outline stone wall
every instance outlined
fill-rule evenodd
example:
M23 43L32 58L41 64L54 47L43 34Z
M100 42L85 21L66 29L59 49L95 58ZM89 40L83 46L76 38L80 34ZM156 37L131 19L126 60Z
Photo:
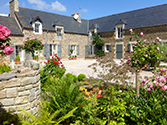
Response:
M107 44L113 45L112 46L112 52L110 52L111 56L111 57L116 58L116 44L123 44L123 58L127 58L127 55L128 57L130 53L128 51L128 47L127 47L130 41L130 37L132 37L129 32L129 30L124 30L124 37L121 39L116 39L115 36L115 31L110 32L100 33L101 39ZM162 41L166 41L167 43L167 25L160 25L162 26L158 26L146 27L133 29L134 32L138 33L143 32L144 34L145 35L141 38L144 39L145 39L150 42L154 39L156 39L156 37L158 37L162 39ZM136 41L131 41L134 42ZM108 52L107 54L109 54Z
M7 110L8 111L9 109L14 110L15 113L21 113L21 109L23 109L33 114L35 114L38 112L40 97L41 90L40 87L40 77L39 68L33 68L32 70L28 68L25 67L23 68L23 67L18 69L14 69L9 73L0 74L0 102L3 108ZM33 69L37 69L38 70L33 70Z

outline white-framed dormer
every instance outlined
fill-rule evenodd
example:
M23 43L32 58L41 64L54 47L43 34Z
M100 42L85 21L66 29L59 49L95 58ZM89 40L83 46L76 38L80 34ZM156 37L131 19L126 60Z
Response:
M115 28L115 38L118 39L123 39L124 38L123 29L125 29L125 24L118 24L120 25L116 25Z
M92 25L89 30L89 40L91 40L92 42L94 34L96 34L98 29L99 29L99 26L96 24L92 24Z
M42 20L38 17L40 16L35 16L37 17L33 17L30 19L30 23L32 26L34 35L35 34L42 34Z
M56 36L57 40L63 40L64 32L64 27L62 26L57 26L55 27L56 31Z
M112 50L112 45L109 43L105 43L104 48L104 52L111 52Z
M37 20L38 21L36 21L32 23L33 31L34 34L42 34L42 23Z

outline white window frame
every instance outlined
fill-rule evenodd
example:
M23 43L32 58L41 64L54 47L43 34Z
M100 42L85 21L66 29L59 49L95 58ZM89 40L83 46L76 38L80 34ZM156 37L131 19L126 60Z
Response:
M116 25L115 27L116 31L115 29L116 36L114 37L117 39L123 39L124 37L123 31L125 27L125 24L120 24L122 25ZM117 31L121 28L122 28L122 32ZM118 34L120 33L120 36L122 35L122 38L121 36L120 38Z
M15 48L15 58L18 54L20 58L20 61L24 61L23 52L24 51L20 48L18 48L22 45L16 45Z
M109 44L105 44L105 52L109 52L111 51L107 50L107 46L111 45Z
M60 26L56 26L56 34L57 40L63 40L64 34L64 27ZM58 29L61 29L61 32L59 33L58 34ZM58 35L61 34L60 36Z
M57 44L50 44L50 54L52 54L52 56L53 56L58 53L58 48Z
M90 54L95 55L95 45L91 45L90 48Z
M32 25L33 29L33 33L36 34L42 34L42 23L38 21L34 22ZM36 32L35 30L35 26L36 24L39 25L39 30L38 28L39 32Z
M73 51L71 54L71 55L75 56L73 55L77 55L77 45L73 44L72 44L70 48L74 50Z

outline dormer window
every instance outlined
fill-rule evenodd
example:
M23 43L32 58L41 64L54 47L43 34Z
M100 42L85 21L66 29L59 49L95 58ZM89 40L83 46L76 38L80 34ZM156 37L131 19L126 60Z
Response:
M123 33L123 29L125 29L125 25L127 25L127 21L122 19L121 19L116 23L115 28L115 33L116 37L114 38L119 39L120 39L124 38Z
M95 31L91 31L91 38L89 39L93 40L94 32Z
M118 27L117 29L118 33L117 31L118 35L117 33L118 38L122 38L123 36L123 27Z
M37 16L30 19L30 24L32 24L33 29L33 33L36 34L42 34L42 20L38 17L40 16Z
M58 40L62 40L63 38L63 29L61 28L57 28L57 38Z
M40 25L39 24L35 24L35 33L39 33L39 27Z

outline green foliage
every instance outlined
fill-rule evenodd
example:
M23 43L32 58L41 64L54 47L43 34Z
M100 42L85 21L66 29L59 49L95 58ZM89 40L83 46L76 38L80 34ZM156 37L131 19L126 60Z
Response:
M167 62L167 45L166 44L164 45L158 45L160 46L160 50L164 51L163 52L164 57L163 55L161 58L161 60Z
M102 46L104 46L104 43L102 39L101 41L100 35L96 34L94 34L92 44L94 44L96 48L97 54L98 57L105 56L104 52L102 50Z
M6 111L6 110L1 107L1 104L0 106L0 125L11 125L13 123L15 125L22 125L18 115L17 114L13 114L14 111L10 110L7 112Z
M86 78L87 77L83 74L79 74L78 77L78 81L83 81L85 77Z
M34 55L34 60L38 60L39 58L37 54L35 57Z
M77 83L77 77L74 75L70 73L68 73L67 72L66 77L73 79L72 81L75 83L76 81Z
M34 57L34 52L40 50L42 50L44 46L43 45L41 41L40 41L36 38L27 38L24 42L24 44L22 48L21 46L22 49L29 53L30 52L31 52L33 57Z
M50 81L49 81L51 77L57 78L61 78L64 74L65 72L65 68L61 61L60 62L60 58L56 55L51 59L48 59L48 61L44 63L46 63L46 66L44 66L40 73L41 77L41 89L45 91L45 87L49 84L50 84Z
M41 106L41 111L40 109L39 115L35 116L37 115L32 115L32 114L23 110L22 111L24 114L23 118L22 116L21 118L23 125L50 125L52 124L57 125L66 119L72 116L73 116L73 112L78 108L75 108L73 109L63 116L59 118L55 118L62 112L62 109L58 110L51 114L47 109L48 109L48 106L46 101L44 101L44 102Z
M18 54L15 58L15 61L20 61L20 58Z
M57 78L50 78L51 84L48 85L46 90L45 92L46 100L48 100L48 105L49 107L48 112L53 113L57 110L63 109L62 110L62 111L58 116L58 118L65 115L68 112L76 107L78 107L78 108L74 113L75 117L70 118L72 119L67 119L65 122L67 123L74 120L74 119L76 120L78 116L81 116L82 106L84 105L84 101L85 102L83 93L79 91L80 85L78 84L73 82L73 78L72 80L71 77L62 77L61 79Z
M11 69L11 67L6 65L7 64L2 64L4 65L0 66L0 74L7 72L9 72Z
M96 98L97 93L93 94L92 98L89 100L88 104L83 107L84 108L84 112L81 114L83 114L81 120L84 123L89 125L96 124L104 124L104 125L107 123L123 124L121 125L125 124L125 120L126 116L130 116L129 115L126 110L126 101L124 101L129 99L129 94L126 92L121 93L116 91L115 87L111 86L107 86L107 88L103 88L104 92L103 94L102 92L102 97Z

